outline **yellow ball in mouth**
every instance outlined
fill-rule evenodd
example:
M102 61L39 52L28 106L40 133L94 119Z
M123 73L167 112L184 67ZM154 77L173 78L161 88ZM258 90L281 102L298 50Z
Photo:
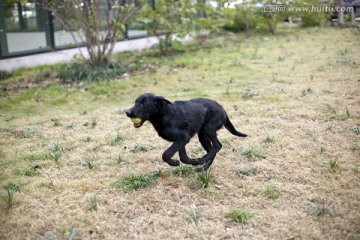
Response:
M131 118L131 120L134 124L138 124L141 123L141 119L139 118Z

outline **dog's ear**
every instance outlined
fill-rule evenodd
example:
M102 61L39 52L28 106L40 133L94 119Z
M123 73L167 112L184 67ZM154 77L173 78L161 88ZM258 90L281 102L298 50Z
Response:
M156 96L155 99L156 106L157 105L162 107L168 105L166 104L170 104L172 103L163 97L161 96Z
M161 96L156 96L155 99L155 103L159 110L163 112L165 112L167 108L167 105L172 103L163 97Z

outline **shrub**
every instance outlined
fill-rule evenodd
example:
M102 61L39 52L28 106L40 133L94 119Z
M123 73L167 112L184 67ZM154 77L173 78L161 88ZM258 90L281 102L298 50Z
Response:
M77 60L70 63L61 66L58 70L57 77L64 81L78 82L83 81L95 81L108 80L123 75L126 71L126 67L118 61L109 61L107 64L98 66L93 66L90 62L86 61Z
M0 71L0 82L2 80L6 80L6 79L11 77L12 74L5 71Z
M189 0L156 0L156 7L153 7L150 1L145 1L142 9L140 12L140 16L138 19L138 23L142 25L149 35L152 35L157 37L159 41L159 49L161 55L168 55L172 54L173 34L180 38L185 36L193 30L195 17L196 17L196 10L195 5Z
M317 11L299 11L296 16L301 18L302 22L302 26L304 27L323 26L328 20L329 22L331 12ZM311 8L314 7L323 7L324 5L323 1L317 0L307 0L303 1L295 1L292 6L295 7Z
M261 10L250 8L249 8L242 6L243 7L239 7L235 10L227 12L228 18L229 19L225 25L224 24L224 29L228 31L236 32L240 32L244 31L248 34L253 31L261 32L265 31L266 27L266 22L265 20L259 12Z

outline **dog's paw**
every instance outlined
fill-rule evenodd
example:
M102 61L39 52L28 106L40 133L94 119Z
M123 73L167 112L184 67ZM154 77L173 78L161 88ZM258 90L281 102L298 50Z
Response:
M171 160L167 162L170 166L179 166L180 164L180 162L176 160Z

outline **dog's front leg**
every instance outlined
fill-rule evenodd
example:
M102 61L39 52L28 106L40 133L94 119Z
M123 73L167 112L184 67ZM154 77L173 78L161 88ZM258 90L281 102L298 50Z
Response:
M180 162L177 160L173 160L172 158L176 152L177 152L181 149L186 147L185 146L188 142L190 140L185 139L181 139L181 140L176 141L163 153L162 158L162 159L170 165L173 166L179 166Z

